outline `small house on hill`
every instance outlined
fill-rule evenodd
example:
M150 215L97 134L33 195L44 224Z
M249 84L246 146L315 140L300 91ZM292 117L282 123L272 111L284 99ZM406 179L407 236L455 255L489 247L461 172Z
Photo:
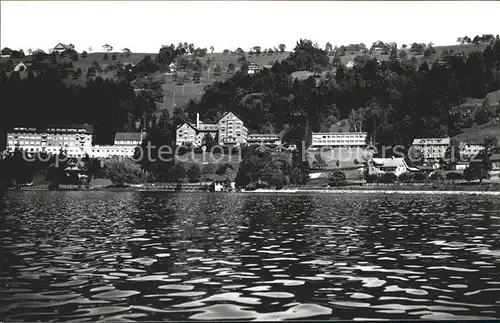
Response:
M102 46L102 49L106 52L110 52L114 49L113 48L111 45L107 44L106 44Z
M351 69L355 67L356 65L353 61L349 61L346 65L347 69Z
M73 49L68 45L60 43L57 44L57 45L53 47L53 52L61 53L67 50Z
M21 62L14 67L14 71L18 72L23 71L27 71L28 67L22 62Z
M397 158L391 157L393 158L373 158L369 163L369 174L388 173L393 173L397 176L403 173L413 170L407 164L403 158Z
M0 55L3 58L7 58L11 56L13 51L10 48L6 47L2 49Z
M169 69L170 73L175 73L176 71L176 66L173 62L169 65Z

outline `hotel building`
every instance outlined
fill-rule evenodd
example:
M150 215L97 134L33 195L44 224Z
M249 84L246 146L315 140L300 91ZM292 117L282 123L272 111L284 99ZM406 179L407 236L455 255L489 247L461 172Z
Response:
M336 132L314 133L314 131L311 135L312 138L311 143L311 148L315 149L322 147L329 146L333 148L362 148L366 146L367 133L363 132Z
M93 127L90 125L64 125L66 126L32 127L14 127L12 131L7 134L7 146L6 151L11 152L17 149L31 153L36 153L59 154L62 150L70 157L85 157L88 153L89 157L100 158L107 158L113 156L131 157L134 155L135 147L140 144L143 138L143 133L115 133L114 145L92 145Z
M198 113L197 115L196 124L184 123L179 126L176 131L176 145L179 146L191 144L195 147L200 147L203 143L203 139L208 133L214 139L218 138L218 145L239 145L247 143L248 135L248 129L245 127L242 119L232 112L227 112L218 120L216 124L207 124L200 122Z
M445 157L445 153L447 149L450 144L450 138L416 138L413 142L413 146L418 148L423 154L423 158L427 161L432 161L430 160L436 161L440 159Z
M460 153L464 158L469 159L475 156L486 147L484 145L484 140L467 140L469 141L461 142L460 145L461 149Z
M6 151L13 152L16 148L24 151L33 153L44 152L50 154L57 154L62 150L66 151L66 154L71 157L84 157L92 145L93 126L89 125L68 125L64 126L52 126L40 128L34 127L14 127L11 132L7 133L7 146Z

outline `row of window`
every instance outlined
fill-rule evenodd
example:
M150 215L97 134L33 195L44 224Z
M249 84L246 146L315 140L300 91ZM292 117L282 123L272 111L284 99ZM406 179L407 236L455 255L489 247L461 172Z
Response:
M323 135L322 138L325 139L330 138L328 139L341 138L357 138L365 140L366 136L360 135ZM312 139L316 139L317 135L316 135L312 137L314 138Z
M138 144L141 142L139 141L135 141L127 140L125 141L115 141L115 144Z

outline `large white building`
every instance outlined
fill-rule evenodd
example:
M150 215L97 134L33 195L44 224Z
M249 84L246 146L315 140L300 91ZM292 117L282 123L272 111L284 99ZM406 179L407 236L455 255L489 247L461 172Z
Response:
M242 119L232 112L226 112L217 122L216 124L207 124L200 122L198 113L195 125L187 122L186 122L177 127L176 134L176 145L179 146L191 144L194 147L199 147L203 145L203 139L208 133L213 139L217 139L217 143L220 145L237 145L246 144L248 139L248 129L246 128Z
M445 153L448 148L450 144L450 137L444 138L416 138L413 142L413 146L420 150L422 153L425 161L437 161L440 159L445 157Z
M88 155L93 158L107 158L117 156L132 158L134 155L136 147L140 145L143 139L144 135L143 133L133 132L119 132L115 134L114 145L95 145L91 147L88 152Z
M84 157L92 146L92 141L93 127L90 125L67 125L65 126L51 126L42 128L30 127L14 127L12 131L7 134L7 146L6 150L11 152L17 149L32 153L37 153L58 154L61 150L65 151L68 156L73 157Z
M113 156L133 157L135 149L141 142L143 138L143 133L115 133L114 145L92 145L93 127L90 125L65 125L63 126L52 126L40 128L32 127L14 127L12 131L7 134L7 146L6 151L11 152L17 149L30 153L36 153L59 154L62 150L68 157L84 157L107 158Z
M324 147L328 146L334 148L362 148L366 146L367 133L363 132L334 132L314 133L313 131L312 136L311 144L311 148L317 148Z

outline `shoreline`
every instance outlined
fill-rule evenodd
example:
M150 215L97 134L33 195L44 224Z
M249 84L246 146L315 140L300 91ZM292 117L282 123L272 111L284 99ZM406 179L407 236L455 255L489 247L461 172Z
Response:
M273 193L298 194L309 193L332 194L366 194L403 195L461 195L500 196L500 190L479 190L475 191L467 190L413 190L385 189L318 189L298 188L296 189L258 189L250 191L230 192L231 194L262 193ZM191 190L181 191L175 191L158 188L157 189L151 188L144 189L140 187L111 188L95 187L97 188L75 189L70 189L50 190L47 188L35 188L13 189L8 189L8 191L15 191L19 192L24 191L44 191L59 192L92 191L125 192L158 192L181 193L219 193L226 194L229 192L216 192Z
M326 194L324 193L337 194L379 194L394 195L398 194L415 195L433 195L437 194L446 195L472 195L495 196L500 196L500 191L471 191L449 190L445 191L439 190L397 190L391 189L383 190L363 189L359 190L351 189L336 189L332 190L324 189L284 189L280 190L264 189L259 189L252 191L246 191L242 193L275 193L279 192L284 193L319 193Z

